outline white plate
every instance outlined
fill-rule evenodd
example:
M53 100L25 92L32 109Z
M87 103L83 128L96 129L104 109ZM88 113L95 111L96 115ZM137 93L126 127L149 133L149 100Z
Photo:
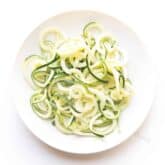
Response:
M12 86L13 99L16 105L16 107L22 119L26 125L33 133L37 137L44 142L50 146L63 151L73 153L81 154L94 153L106 150L118 145L132 135L140 126L142 124L148 113L153 99L155 82L155 76L152 65L150 59L147 55L142 43L134 32L127 26L117 19L102 13L90 11L72 11L70 12L66 12L50 18L37 27L26 39L23 44L17 56L14 68L13 79L12 78L13 88ZM57 27L67 34L69 36L76 36L80 34L82 29L83 25L90 21L94 21L99 22L105 27L107 31L113 34L118 40L120 45L127 53L129 61L128 69L132 80L135 91L135 94L132 100L130 105L122 114L120 121L120 132L115 131L115 132L102 139L93 137L81 137L73 135L65 135L60 132L48 122L42 120L32 112L29 99L33 91L31 89L24 79L23 74L21 68L21 64L25 57L31 54L39 53L39 48L38 44L39 40L39 35L40 31L46 27Z

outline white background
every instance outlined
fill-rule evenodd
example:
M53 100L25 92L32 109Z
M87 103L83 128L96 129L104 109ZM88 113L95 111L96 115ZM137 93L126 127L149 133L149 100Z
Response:
M88 164L93 165L102 164L109 165L107 164L119 165L123 164L130 165L142 165L165 164L165 4L160 0L103 0L99 1L93 0L82 1L78 0L26 0L0 0L0 89L0 156L0 165L7 165L15 164L20 165L33 165L38 164L42 165L67 164L67 165ZM19 117L13 104L10 95L10 88L12 88L12 81L10 78L13 63L17 52L23 41L32 30L40 23L49 17L63 11L73 9L89 9L103 11L122 20L134 29L144 42L148 50L150 56L154 61L157 67L157 90L154 102L149 115L141 128L137 132L137 133L121 145L111 150L99 154L93 155L82 156L66 154L51 148L41 142L28 130Z

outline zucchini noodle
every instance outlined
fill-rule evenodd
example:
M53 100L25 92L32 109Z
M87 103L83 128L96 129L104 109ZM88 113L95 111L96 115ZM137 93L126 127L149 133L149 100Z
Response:
M118 43L110 34L105 34L102 26L95 22L91 22L84 26L82 33L78 38L66 38L60 31L55 28L49 28L44 30L41 34L39 43L41 50L41 55L32 55L27 57L24 61L24 68L25 76L29 83L34 87L35 92L30 99L30 103L34 112L41 118L50 121L57 129L66 134L72 134L89 136L93 135L103 137L111 133L117 128L121 113L128 105L132 95L132 86L127 74L126 73L126 63L125 56L119 48Z

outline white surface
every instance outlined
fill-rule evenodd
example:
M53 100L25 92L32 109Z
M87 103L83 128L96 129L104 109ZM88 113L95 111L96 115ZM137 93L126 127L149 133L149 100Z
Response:
M0 99L1 108L0 123L1 134L0 147L0 164L7 165L14 164L21 165L38 164L42 165L49 164L60 164L64 165L85 164L95 165L104 163L105 164L121 165L123 162L128 165L151 164L165 164L165 159L164 155L165 151L165 122L164 118L165 112L164 108L165 104L164 98L165 90L164 86L165 82L165 78L164 73L165 67L164 63L165 59L164 41L165 35L165 27L164 16L165 14L163 0L155 0L151 1L147 0L131 0L119 1L121 0L112 1L108 0L104 4L88 1L88 3L84 3L84 1L72 0L67 1L63 0L58 1L54 0L33 1L33 0L24 1L20 0L10 1L12 0L7 0L5 1L0 1L0 18L1 22L0 41L1 46L0 57L0 71L1 79L0 84L1 88ZM158 91L150 114L140 130L122 145L112 150L95 155L81 156L76 156L60 152L48 147L33 136L26 128L18 116L9 96L9 87L12 82L9 82L9 77L16 54L22 42L31 30L48 17L55 14L56 12L74 8L75 10L76 8L99 9L110 13L110 14L120 18L130 25L141 37L145 42L151 57L152 57L157 65L157 68L159 75L157 79L158 85Z
M140 127L147 115L151 107L151 106L155 92L155 73L153 66L149 57L143 45L135 33L131 29L121 22L114 18L105 14L99 12L89 11L69 11L48 19L36 28L26 39L20 49L17 56L14 67L13 78L13 85L12 87L13 99L17 109L22 119L28 127L37 137L50 146L58 149L64 151L71 153L78 153L83 154L94 153L106 150L111 148L119 144L124 141L129 137ZM83 137L71 135L70 136L63 134L60 132L47 122L38 118L31 109L29 99L34 92L27 83L27 81L25 81L22 69L22 64L25 58L31 54L40 54L38 46L39 39L39 35L42 30L49 27L56 27L70 37L79 36L84 25L91 21L95 21L99 23L104 26L105 30L111 34L116 37L119 42L120 47L127 52L128 60L128 70L130 78L133 83L134 93L135 93L128 108L121 114L121 117L119 122L120 132L115 131L108 136L104 137L104 139L99 139L95 137Z

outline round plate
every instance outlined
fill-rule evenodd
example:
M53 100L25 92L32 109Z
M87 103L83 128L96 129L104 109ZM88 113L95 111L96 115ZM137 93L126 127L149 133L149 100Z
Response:
M16 105L16 107L22 119L26 125L33 133L37 137L44 142L50 146L63 151L72 153L83 154L94 153L106 150L118 145L132 135L140 126L142 124L148 113L153 99L155 82L155 76L152 65L150 59L147 55L142 43L134 32L130 28L120 21L115 18L99 12L89 11L72 11L60 14L50 18L41 24L31 33L29 35L24 42L17 56L16 61L14 67L13 80L12 78L13 88L12 86L13 99ZM21 67L23 61L26 56L33 54L40 54L38 43L39 43L39 35L42 29L49 27L56 27L62 31L70 37L80 35L82 31L83 26L90 21L95 21L101 23L105 27L106 31L112 33L116 37L119 42L120 47L127 52L128 60L128 69L131 79L133 83L134 91L134 95L132 100L128 108L124 110L121 116L119 124L120 131L116 131L109 135L104 138L90 137L84 137L73 135L66 135L60 132L53 126L49 122L41 120L39 117L34 114L31 108L29 101L30 96L33 92L29 85L24 79Z

